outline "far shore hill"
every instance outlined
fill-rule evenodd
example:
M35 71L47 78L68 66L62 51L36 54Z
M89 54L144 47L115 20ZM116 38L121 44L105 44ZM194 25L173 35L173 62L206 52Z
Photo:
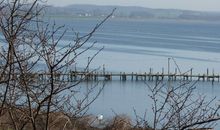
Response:
M116 9L112 18L116 18L137 19L158 19L179 20L188 20L209 21L220 21L220 12L207 12L187 10L169 9L155 9L142 7L132 6L104 6L94 5L74 4L76 5L71 5L63 7L60 7L48 6L45 11L47 16L71 17L89 18L106 17L115 7Z

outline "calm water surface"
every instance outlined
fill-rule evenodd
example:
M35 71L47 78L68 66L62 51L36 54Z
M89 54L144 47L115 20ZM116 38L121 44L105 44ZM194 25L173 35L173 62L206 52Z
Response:
M207 67L211 73L220 74L220 23L200 22L166 21L121 20L110 19L95 33L93 37L88 43L89 46L92 42L98 41L94 48L82 55L77 59L78 63L76 65L77 68L83 68L88 61L88 57L90 57L97 52L100 48L104 47L104 49L93 61L90 67L91 69L100 68L105 65L105 70L109 72L149 72L149 68L153 68L153 72L161 72L163 67L166 73L168 66L167 64L168 58L173 57L180 68L181 72L185 72L192 68L193 68L193 73L206 73ZM106 117L114 116L112 110L119 114L125 114L134 119L134 114L133 109L136 109L139 115L143 115L144 111L151 111L151 102L148 96L149 92L145 83L143 82L134 82L130 81L122 82L117 80L112 82L107 82L104 89L97 100L90 106L89 113L96 114L102 114ZM63 40L61 45L73 40L73 31L78 32L81 36L87 33L101 20L92 19L56 18L55 20L58 25L64 25L69 29ZM200 93L205 95L209 98L217 97L219 100L220 87L220 83L214 83L214 85L210 82L200 82L196 84L197 88L195 91L196 94ZM171 59L170 64L170 71L173 72L177 66ZM84 86L90 86L90 83L85 83ZM53 21L53 17L49 20ZM61 34L61 30L57 35ZM153 117L150 114L149 117Z
M81 68L87 61L88 57L95 53L99 48L104 47L104 50L95 58L91 68L97 68L105 64L106 71L115 72L148 72L150 67L156 72L163 70L161 68L167 68L167 59L172 56L180 67L182 72L184 72L192 68L195 73L205 73L207 68L216 73L220 73L220 59L219 55L220 49L220 23L200 22L167 21L160 21L122 20L110 19L98 30L88 44L97 41L97 43L94 48L78 59L79 63L76 65ZM55 19L60 26L64 24L70 29L67 33L63 40L64 43L72 40L73 32L72 34L71 28L82 35L90 31L100 20L90 19L80 19L69 18L65 19ZM171 71L175 70L176 66L172 60L171 63Z
M151 86L153 87L155 84L155 82L147 81L146 82L142 81L125 81L127 82L119 81L114 81L112 82L106 82L104 89L97 100L91 105L89 109L89 113L97 115L99 114L103 114L106 120L107 119L112 117L116 114L114 113L127 115L132 118L130 119L135 119L134 109L136 110L138 115L142 117L143 117L145 112L147 112L147 118L150 122L153 116L152 107L152 103L153 103L149 96L151 94L146 84L146 83ZM195 84L196 88L193 95L196 98L198 98L198 95L205 95L207 100L207 101L219 96L220 88L219 86L220 84L216 82L217 83L212 84L211 82L199 82ZM89 83L83 83L83 87L84 86L90 87L95 84ZM173 83L172 81L171 85L178 84L180 83ZM216 102L218 105L219 101L217 98ZM164 80L163 84L167 84L166 80L165 82ZM217 124L216 128L220 128L219 124L218 126ZM103 83L98 84L101 86L102 84ZM193 82L188 85L190 86Z
M109 19L95 34L88 44L98 40L98 42L94 48L82 56L78 60L77 67L83 67L87 62L88 57L96 53L98 49L104 46L105 48L94 60L90 67L95 68L102 67L104 63L106 71L113 72L149 72L149 68L153 68L153 72L161 72L162 68L167 72L168 67L167 62L169 57L173 57L180 68L181 72L185 72L191 68L193 68L193 73L199 74L197 73L205 74L208 67L211 73L220 74L220 23L196 22L170 21L146 21L130 20L132 21ZM145 111L149 112L149 118L153 117L150 113L152 103L149 97L149 90L144 82L137 82L127 81L125 82L117 81L107 82L103 91L97 100L90 106L89 113L96 114L102 114L106 117L114 116L113 111L119 114L125 114L134 119L134 113L133 109L136 109L139 115L143 115ZM76 19L68 18L70 19L57 19L58 24L64 24L69 28L74 28L75 31L79 31L81 35L82 35L90 31L96 24L100 20ZM200 82L196 84L195 96L199 94L207 95L208 100L216 96L218 102L220 89L220 84L216 82L213 86L211 82ZM69 30L63 41L64 43L70 41L73 34ZM170 71L173 72L177 66L174 61L170 61ZM216 128L220 128L218 125ZM88 86L92 84L87 84Z

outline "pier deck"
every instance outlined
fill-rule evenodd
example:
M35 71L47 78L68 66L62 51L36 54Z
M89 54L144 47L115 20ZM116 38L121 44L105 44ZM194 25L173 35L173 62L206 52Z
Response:
M206 81L210 81L214 82L215 81L219 82L220 80L220 75L218 74L208 74L210 73L202 74L193 74L191 70L189 73L178 74L176 73L158 73L160 72L154 73L151 72L147 73L148 72L140 73L127 73L123 72L118 73L102 72L80 72L72 71L70 72L65 74L63 73L56 73L55 76L58 80L64 79L70 82L72 82L80 79L87 80L91 80L95 81L100 80L119 80L123 81L130 80L135 80L137 81L142 80L146 81L167 80L177 81L178 80L191 80ZM38 73L34 75L36 76L42 80L44 80L49 77L49 74L43 73Z

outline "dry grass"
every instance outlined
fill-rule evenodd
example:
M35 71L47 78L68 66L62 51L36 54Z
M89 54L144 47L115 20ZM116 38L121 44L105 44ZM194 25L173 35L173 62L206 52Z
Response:
M124 115L119 115L121 116L117 116L115 117L110 121L109 122L103 130L131 130L132 128L131 119L128 117Z
M130 118L124 115L114 117L113 119L106 121L100 124L96 122L98 122L95 116L87 116L82 118L72 119L74 118L71 119L67 116L65 114L59 113L51 113L50 116L50 130L142 130L140 129L136 129L132 127ZM27 123L23 129L26 130L30 130L32 129L31 125L30 120L28 120L25 116L18 112L16 112L17 117L14 117L14 123L13 122L10 118L10 114L8 112L4 112L6 113L0 118L0 130L12 130L14 129L13 125L15 122L18 128L21 128L25 121ZM45 118L42 114L42 116L40 116L36 119L37 129L38 130L44 130L43 126L45 126Z
M77 118L72 119L62 113L51 113L50 116L50 130L154 130L150 128L134 128L129 117L124 115L117 116L111 119L106 121L99 124L96 117L92 116L86 116L82 118ZM6 112L3 116L0 117L0 130L12 130L14 129L12 120L10 118L10 114ZM30 121L26 118L24 118L25 116L18 112L16 117L13 117L17 120L14 120L17 125L18 128L21 128L24 122L27 122L26 126L22 129L25 130L30 130L32 129ZM41 116L37 118L36 122L37 126L37 130L44 130L43 126L45 126L45 116ZM209 129L202 128L198 129L190 129L193 130L212 130L214 129Z

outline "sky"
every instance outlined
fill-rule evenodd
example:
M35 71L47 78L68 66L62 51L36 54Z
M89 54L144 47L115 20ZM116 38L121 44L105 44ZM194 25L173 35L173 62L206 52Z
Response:
M50 5L60 6L64 6L72 4L86 4L105 5L113 5L132 6L139 6L153 8L173 9L183 9L190 10L209 11L215 11L220 12L220 0L48 0L47 4L48 3Z

